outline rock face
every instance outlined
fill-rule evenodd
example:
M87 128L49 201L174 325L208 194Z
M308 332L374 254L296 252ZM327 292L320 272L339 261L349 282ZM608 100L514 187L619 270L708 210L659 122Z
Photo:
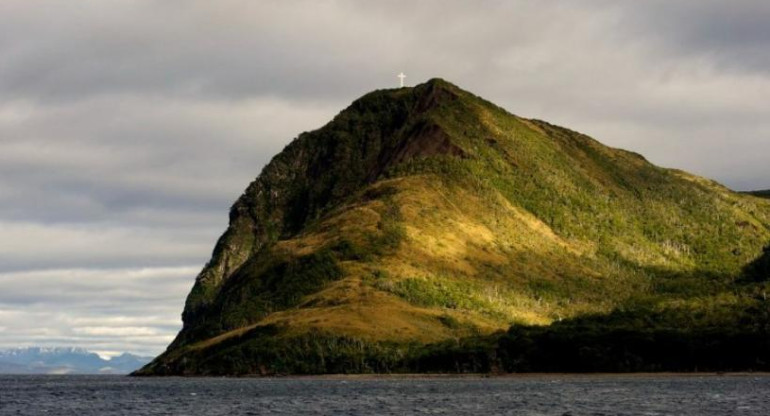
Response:
M257 374L420 370L406 363L435 343L488 336L513 325L548 325L556 321L600 314L639 304L663 306L692 299L740 292L730 286L770 239L770 201L733 192L712 181L678 171L654 166L637 154L607 147L584 135L541 121L518 117L441 79L434 79L415 87L371 92L354 102L324 127L298 136L265 167L230 209L230 225L216 245L211 259L198 276L185 305L183 329L166 351L138 374Z

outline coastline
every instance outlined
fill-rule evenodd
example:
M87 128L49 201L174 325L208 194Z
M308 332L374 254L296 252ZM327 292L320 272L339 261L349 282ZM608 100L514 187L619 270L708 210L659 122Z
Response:
M770 377L770 372L643 372L641 373L514 373L498 374L476 373L465 374L435 373L373 374L337 374L315 375L284 375L262 376L256 375L234 376L221 376L217 378L243 378L266 379L315 380L354 380L358 381L383 380L420 380L453 379L541 379L564 378L570 379L593 378L676 378L715 377ZM182 378L190 377L194 378L207 376L182 376Z

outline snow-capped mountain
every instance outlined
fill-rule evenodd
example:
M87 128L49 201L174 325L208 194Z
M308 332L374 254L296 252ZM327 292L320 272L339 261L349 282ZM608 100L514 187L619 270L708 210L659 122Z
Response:
M26 347L0 350L0 373L9 374L127 374L151 361L152 357L142 357L126 353L108 360L103 359L96 354L82 348L70 347Z

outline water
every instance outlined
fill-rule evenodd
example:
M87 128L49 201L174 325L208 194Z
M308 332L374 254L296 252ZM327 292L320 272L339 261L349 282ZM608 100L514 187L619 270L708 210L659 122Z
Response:
M329 379L297 378L266 379L170 378L143 379L114 376L0 376L0 415L246 415L413 415L420 414L477 415L756 415L770 415L770 376L567 376L543 375L505 378Z

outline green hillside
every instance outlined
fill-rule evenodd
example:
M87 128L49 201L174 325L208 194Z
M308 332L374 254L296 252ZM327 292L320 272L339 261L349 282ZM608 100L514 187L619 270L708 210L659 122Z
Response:
M617 358L591 369L582 365L591 357L562 351L578 344L586 351L622 351L622 339L640 345L633 336L675 332L690 341L713 334L743 336L705 354L704 358L756 339L767 341L767 316L750 312L768 309L764 295L768 279L761 274L763 249L770 241L770 200L736 193L715 182L683 172L654 166L638 154L608 147L579 133L538 120L524 119L440 79L434 79L415 87L376 91L362 97L320 129L300 135L276 156L231 208L229 225L189 294L183 315L184 327L168 350L138 374L248 374L420 371L561 371L665 369L693 370L701 361L682 369L656 364L660 356L631 353L638 365L619 366ZM559 336L569 337L588 327L597 337L540 348ZM714 368L764 368L759 355L751 364L727 362ZM567 364L532 355L534 350L572 357ZM607 336L619 330L633 334L625 338Z

